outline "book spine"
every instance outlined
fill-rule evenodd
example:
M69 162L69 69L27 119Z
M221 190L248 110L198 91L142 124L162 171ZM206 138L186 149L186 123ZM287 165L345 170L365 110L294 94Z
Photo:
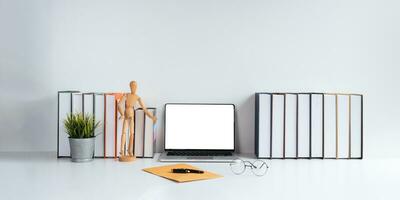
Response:
M107 106L106 107L107 103L107 99L105 94L104 97L104 120L103 124L104 122L103 128L104 128L103 132L104 140L104 158L108 157L106 155L106 143L107 145L106 135L108 134L106 130L107 126L106 123L107 125L106 121L107 115L107 108L106 110Z
M283 151L282 158L285 159L286 157L286 101L287 97L286 94L283 94L283 146L282 153Z
M146 136L146 114L143 109L143 130L142 128L143 132L142 134L143 136L143 141L142 139L143 145L143 150L142 148L143 156L142 156L144 159L145 155L145 148L146 144L145 140Z
M270 98L270 153L269 151L270 155L269 159L272 159L272 143L273 135L272 137L273 125L273 96L271 93Z
M322 94L322 159L326 158L325 157L325 96L326 95Z
M364 145L363 140L364 140L363 138L364 134L363 136L364 132L364 126L363 122L364 124L363 117L364 112L363 107L363 95L361 95L361 117L360 115L361 119L361 155L360 159L363 159L364 154L363 153Z
M60 138L60 121L59 123L60 119L60 92L58 92L57 97L57 158L60 158L60 151L59 146L60 140L59 142Z
M296 94L296 159L299 158L299 96L300 95Z
M114 124L115 122L114 131L114 158L117 159L118 157L118 152L117 154L118 148L118 143L117 139L118 121L117 111L118 109L117 100L115 97L114 104L114 110L115 108L114 117ZM121 150L122 152L122 149Z
M309 94L309 159L311 159L312 155L312 96L313 95Z
M259 95L257 92L255 95L255 153L258 159L260 157L259 154L259 111Z

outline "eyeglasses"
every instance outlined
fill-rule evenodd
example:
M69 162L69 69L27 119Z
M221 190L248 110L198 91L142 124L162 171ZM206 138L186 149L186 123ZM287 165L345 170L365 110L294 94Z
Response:
M265 175L269 168L269 166L264 161L260 160L256 160L252 162L248 161L245 161L241 159L235 159L230 163L230 167L232 172L237 175L243 174L248 167L250 168L254 175L258 176L262 176Z

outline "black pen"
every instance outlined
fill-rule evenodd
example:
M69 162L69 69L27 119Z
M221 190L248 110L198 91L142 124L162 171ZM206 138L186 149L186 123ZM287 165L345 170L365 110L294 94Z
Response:
M172 173L196 173L201 174L205 172L201 170L192 169L182 168L181 168L174 168L176 169L172 169Z

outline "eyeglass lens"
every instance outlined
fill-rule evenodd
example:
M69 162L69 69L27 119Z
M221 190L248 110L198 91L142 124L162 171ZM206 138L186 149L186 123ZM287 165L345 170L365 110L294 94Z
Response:
M233 173L238 174L238 175L243 173L245 170L245 165L243 161L238 159L233 161L230 164L231 169Z
M268 168L267 164L264 162L260 160L257 160L253 162L252 172L256 175L258 176L262 176L267 172Z
M238 160L235 160L230 163L230 167L233 173L239 175L245 172L246 168L247 167L251 168L252 171L254 175L258 176L262 176L267 172L268 168L267 164L264 161L260 160L256 160L252 163L251 163L248 161L244 161L240 159L236 159Z

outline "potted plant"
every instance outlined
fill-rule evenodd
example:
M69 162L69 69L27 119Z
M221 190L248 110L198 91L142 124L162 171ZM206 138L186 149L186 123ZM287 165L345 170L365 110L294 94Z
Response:
M94 152L95 138L96 136L95 131L98 126L100 122L95 122L93 115L80 113L75 114L71 113L67 117L64 122L64 125L69 136L71 159L72 162L83 162L92 161L94 156Z

